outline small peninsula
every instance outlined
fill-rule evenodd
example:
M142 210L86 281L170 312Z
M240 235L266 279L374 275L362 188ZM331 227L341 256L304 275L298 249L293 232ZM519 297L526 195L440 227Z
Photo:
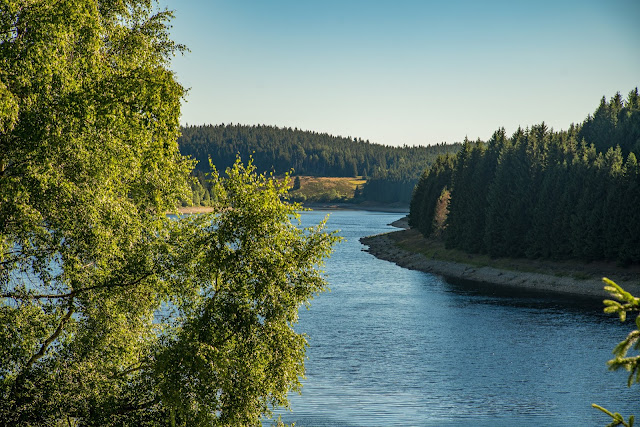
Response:
M606 299L608 295L603 288L602 277L609 277L634 295L640 294L640 286L637 279L640 275L639 268L623 268L610 264L588 264L577 262L533 262L529 260L507 260L503 259L491 260L486 257L467 255L469 262L452 261L440 251L440 256L435 241L425 238L417 231L408 227L407 220L404 218L391 224L402 229L397 231L360 238L360 242L367 247L366 251L378 258L393 262L401 267L440 275L446 278L469 281L481 284L489 284L503 288L513 288L515 292L523 290L575 296L596 299Z

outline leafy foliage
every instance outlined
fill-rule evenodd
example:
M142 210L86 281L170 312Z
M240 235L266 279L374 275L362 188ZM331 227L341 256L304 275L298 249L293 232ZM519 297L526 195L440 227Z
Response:
M640 348L640 315L637 315L635 322L637 329L630 332L626 339L625 339L616 346L613 351L615 358L608 362L610 370L626 369L629 373L627 385L630 387L632 384L640 382L640 356L629 356L628 354L631 349L638 351ZM606 278L602 278L606 285L604 289L609 292L614 299L604 301L606 313L614 313L618 314L621 321L625 322L628 312L636 312L640 311L640 298L635 297L627 292L614 282ZM635 419L632 414L626 422L620 413L613 413L602 407L596 404L592 404L593 407L600 410L610 416L613 421L608 426L612 427L621 425L627 427L633 427Z
M152 357L155 363L151 377L155 378L163 401L173 410L172 415L185 424L255 425L271 406L287 406L287 393L300 387L299 378L304 372L305 338L293 331L292 326L297 320L297 308L325 288L326 284L316 267L328 253L336 237L322 232L324 224L304 230L291 223L291 218L298 218L297 206L283 202L289 183L256 174L253 164L243 167L238 161L227 173L226 179L213 174L214 191L217 197L216 212L211 215L195 217L188 228L195 241L189 242L189 254L178 256L183 261L174 275L188 284L178 287L198 290L178 303L181 326L172 334L163 336Z
M152 11L149 1L32 1L12 0L0 4L0 325L0 421L7 425L54 425L62 423L88 425L223 425L256 424L272 405L286 405L286 392L299 387L306 340L292 330L298 307L326 286L318 268L336 238L319 227L301 231L295 223L297 206L285 202L286 185L255 173L255 167L233 163L225 179L212 172L215 212L209 216L167 218L177 199L189 197L188 179L193 163L179 154L177 143L180 99L184 91L167 68L171 55L182 49L168 38L169 11Z

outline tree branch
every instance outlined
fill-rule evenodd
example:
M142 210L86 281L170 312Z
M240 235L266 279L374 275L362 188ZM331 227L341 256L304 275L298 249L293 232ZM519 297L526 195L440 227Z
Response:
M155 274L155 271L149 271L136 279L130 282L125 283L107 284L100 284L72 291L70 294L74 294L75 295L97 289L111 287L125 287L134 286L138 284L147 278Z
M0 298L27 299L59 299L72 298L82 293L97 289L110 287L124 287L135 286L145 279L156 273L154 272L147 272L138 278L130 282L125 283L107 284L101 284L74 290L70 292L62 294L35 294L31 295L27 294L7 293L0 294Z
M31 299L60 299L73 297L78 293L74 292L63 294L40 294L32 295L24 294L8 293L0 294L0 298L7 298L18 299L22 300L26 298Z
M155 405L161 402L159 398L152 399L154 400L135 405L133 404L126 406L124 406L118 409L113 413L116 415L123 415L127 413L146 409Z
M119 372L109 378L115 379L116 378L122 378L132 373L143 370L144 369L150 367L150 365L146 363L142 363L138 365L133 367L131 367L126 369L121 372Z
M44 356L48 348L54 340L55 341L62 332L66 323L70 318L74 311L73 304L67 312L62 318L57 328L52 335L47 338L42 344L40 350L36 354L31 357L24 367L23 372L25 372L38 360Z

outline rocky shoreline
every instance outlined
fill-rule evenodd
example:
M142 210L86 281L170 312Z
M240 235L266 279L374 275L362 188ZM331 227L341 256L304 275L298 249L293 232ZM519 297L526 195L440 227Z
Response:
M603 289L604 285L601 278L585 279L548 274L498 269L486 266L480 267L460 263L428 258L422 254L407 251L397 246L390 234L397 232L388 233L360 238L360 242L369 247L365 250L378 258L392 262L402 267L435 274L450 278L485 284L497 285L503 288L511 288L515 291L523 290L601 299L609 298L609 294ZM637 280L631 281L625 281L609 277L635 296L640 296L640 286ZM400 223L394 225L404 226Z

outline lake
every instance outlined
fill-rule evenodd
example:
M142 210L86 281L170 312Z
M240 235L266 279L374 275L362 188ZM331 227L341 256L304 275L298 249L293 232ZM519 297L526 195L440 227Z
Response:
M622 324L615 316L605 315L599 302L531 294L521 296L463 283L449 283L440 276L404 269L364 252L359 237L394 230L388 224L404 215L361 211L314 211L303 214L303 224L317 223L329 212L329 229L338 229L346 240L338 245L324 268L332 290L315 297L309 310L302 309L297 330L308 334L309 344L302 395L291 395L292 412L280 411L283 421L301 426L602 426L610 422L609 417L590 406L594 402L627 416L637 412L637 389L626 387L626 372L609 372L606 366L614 346L632 329L633 322Z

